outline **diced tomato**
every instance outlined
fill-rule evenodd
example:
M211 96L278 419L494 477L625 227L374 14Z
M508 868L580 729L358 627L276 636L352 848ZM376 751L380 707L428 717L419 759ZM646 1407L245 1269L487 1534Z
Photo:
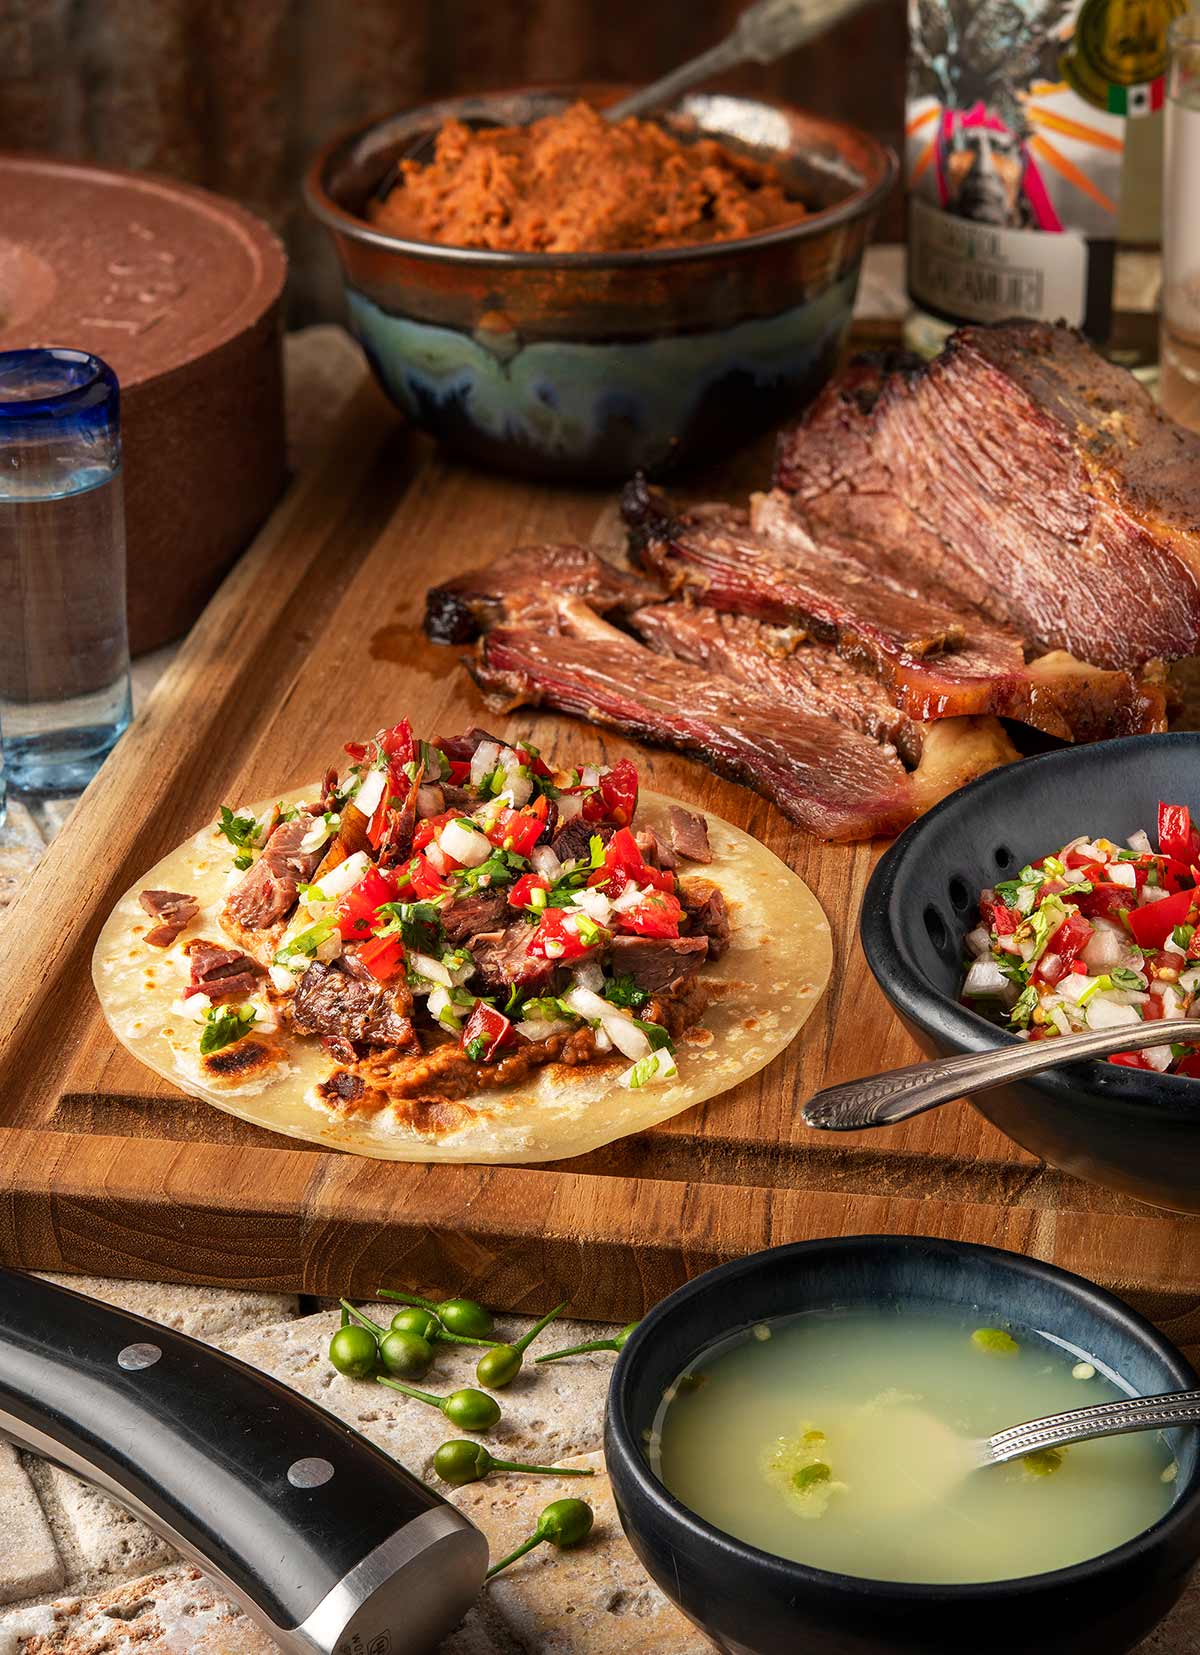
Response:
M1024 917L1017 909L1010 908L998 900L981 903L981 916L984 922L1000 936L1011 935L1022 921Z
M638 772L635 765L628 759L622 759L600 778L597 788L589 790L584 796L582 813L585 820L611 822L627 827L632 823L636 810L638 795Z
M422 851L436 838L440 831L447 823L460 817L464 814L462 810L451 810L421 820L417 823L413 837L413 851Z
M1066 965L1072 964L1082 952L1094 934L1094 928L1083 914L1070 914L1048 940L1046 952L1057 954Z
M1092 859L1077 848L1068 851L1062 859L1067 869L1079 869L1087 867Z
M605 863L591 875L588 882L590 886L602 888L611 896L616 897L629 885L649 886L674 895L675 879L670 871L652 869L645 861L633 835L627 827L621 827L611 838L605 850Z
M534 803L519 810L508 809L502 810L488 836L492 844L524 857L529 856L545 828L550 802L542 795Z
M410 900L414 897L424 900L439 896L449 887L423 855L416 855L403 865L391 871L391 876L395 882L397 894L405 900Z
M356 956L377 981L385 982L391 979L402 969L405 957L404 943L399 936L373 937L362 945Z
M1200 836L1193 824L1188 806L1160 803L1158 809L1158 838L1160 851L1189 865L1200 856Z
M1136 942L1143 948L1160 948L1177 926L1187 923L1196 897L1195 890L1183 890L1130 911L1127 922Z
M1188 946L1187 953L1187 959L1190 961L1200 959L1200 926L1198 926Z
M1194 1049L1176 1062L1174 1072L1194 1078L1200 1077L1200 1053Z
M470 774L470 760L459 760L449 759L450 772L449 779L452 784L459 785L463 783Z
M1152 1066L1141 1051L1110 1054L1108 1060L1111 1064L1143 1070L1149 1070Z
M677 897L667 892L651 891L643 902L633 909L617 916L621 928L642 936L664 938L674 938L679 936L679 926L683 916L683 908Z
M509 904L515 908L524 909L533 907L532 895L534 891L539 890L546 892L550 889L549 881L543 876L531 873L524 875L515 882L508 894Z
M1136 903L1136 893L1128 887L1099 880L1093 882L1093 889L1089 892L1076 894L1070 899L1084 914L1093 919L1099 917L1120 921L1124 913L1134 908Z
M395 882L379 868L371 867L366 874L340 901L335 912L335 922L344 940L354 940L369 937L374 929L378 908L396 899L397 890Z
M513 1043L515 1037L511 1020L494 1007L478 1002L475 1006L462 1032L461 1043L463 1050L472 1055L471 1049L475 1041L485 1042L482 1047L477 1049L472 1061L481 1062L491 1062L504 1047Z
M389 765L401 768L414 760L416 751L410 723L407 719L403 719L395 726L381 733L376 739L380 750L389 758Z
M610 932L597 926L593 934L586 916L582 925L593 938L591 943L585 942L577 929L579 921L567 911L555 908L545 910L529 947L529 954L568 963L583 957L609 940Z
M1034 970L1033 978L1038 982L1052 987L1058 983L1062 977L1068 974L1073 968L1064 962L1055 954L1048 950L1042 956Z
M1162 997L1152 994L1141 1006L1143 1021L1153 1021L1162 1020L1164 1013L1164 1003Z

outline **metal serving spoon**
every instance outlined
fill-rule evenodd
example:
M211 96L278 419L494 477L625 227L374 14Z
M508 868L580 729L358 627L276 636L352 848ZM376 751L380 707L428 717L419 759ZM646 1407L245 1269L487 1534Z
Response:
M1086 1440L1146 1430L1200 1424L1200 1389L1145 1397L1116 1400L1029 1421L970 1444L977 1468L1009 1462L1036 1451L1063 1447Z
M734 28L722 42L603 111L610 123L669 104L700 82L748 61L768 64L807 43L836 22L860 9L869 0L758 0L741 14Z
M960 1097L985 1091L1060 1065L1174 1042L1200 1040L1200 1017L1150 1022L1033 1042L1019 1042L983 1052L927 1061L817 1091L803 1107L803 1118L810 1127L842 1131L895 1124Z

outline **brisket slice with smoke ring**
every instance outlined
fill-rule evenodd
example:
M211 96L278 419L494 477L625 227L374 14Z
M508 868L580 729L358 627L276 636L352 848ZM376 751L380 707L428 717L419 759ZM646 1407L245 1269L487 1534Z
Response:
M906 534L910 579L952 589L1004 619L1030 640L1109 668L1136 668L1157 657L1176 658L1200 651L1200 438L1169 421L1131 375L1098 356L1076 331L1042 322L959 329L940 356L922 372L880 372L859 364L848 385L825 392L805 422L780 441L775 481L798 496L808 522L893 547Z
M804 624L819 638L834 643L840 655L876 675L899 707L918 720L988 714L1020 720L1066 741L1135 733L1163 727L1163 694L1124 673L1101 672L1082 663L1056 661L1052 672L1026 666L1020 637L968 613L901 592L876 571L847 553L813 540L781 496L758 498L754 515L714 506L682 514L639 479L625 489L622 500L632 556L672 587L713 608L780 624Z
M747 784L779 806L795 822L818 836L839 841L895 833L918 812L909 779L893 752L829 719L811 717L683 662L660 656L607 627L611 638L548 635L530 630L499 629L484 636L471 670L482 689L509 705L544 705L701 758L720 773Z
M624 613L662 595L642 577L615 567L584 546L567 544L553 547L535 546L519 548L483 567L453 579L427 592L425 630L432 641L451 644L468 642L497 625L538 625L552 619L558 600L565 596L584 599L600 614Z

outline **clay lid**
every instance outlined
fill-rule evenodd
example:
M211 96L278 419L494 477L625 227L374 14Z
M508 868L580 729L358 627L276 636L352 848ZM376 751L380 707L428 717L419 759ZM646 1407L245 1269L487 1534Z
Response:
M188 365L250 328L280 296L287 264L280 241L258 219L226 200L197 189L157 177L18 155L0 155L0 192L8 234L0 232L0 350L45 345L81 348L106 360L126 390Z

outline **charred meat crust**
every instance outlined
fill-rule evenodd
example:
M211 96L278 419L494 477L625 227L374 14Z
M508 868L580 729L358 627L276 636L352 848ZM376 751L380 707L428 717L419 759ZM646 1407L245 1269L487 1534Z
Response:
M313 961L297 984L290 1010L292 1026L297 1034L333 1037L357 1047L405 1047L417 1043L411 1019L412 997L405 983L386 986L373 980L351 954L329 965Z

